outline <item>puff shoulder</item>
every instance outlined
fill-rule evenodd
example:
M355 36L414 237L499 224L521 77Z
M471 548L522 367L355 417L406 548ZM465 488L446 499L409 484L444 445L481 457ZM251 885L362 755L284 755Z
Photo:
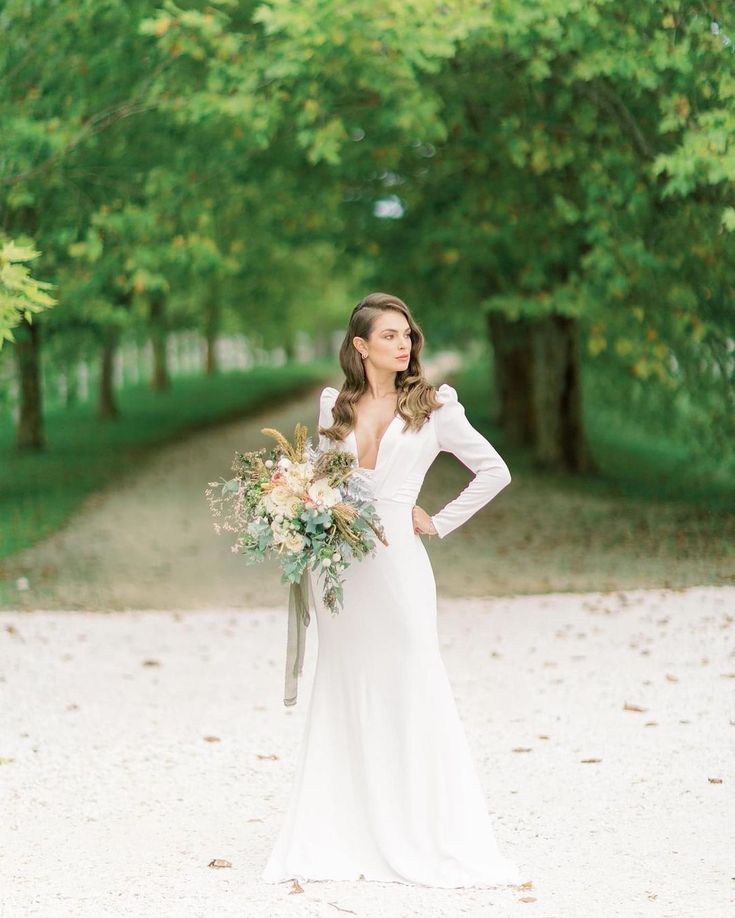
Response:
M439 386L436 390L437 397L443 404L452 403L458 403L458 395L456 389L445 383Z
M338 394L338 390L331 386L325 386L320 395L320 402L326 402L335 401Z

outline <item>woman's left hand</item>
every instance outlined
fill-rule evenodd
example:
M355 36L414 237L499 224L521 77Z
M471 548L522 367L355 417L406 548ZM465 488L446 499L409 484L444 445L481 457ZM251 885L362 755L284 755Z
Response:
M412 514L414 533L420 535L437 535L437 531L434 526L429 515L419 506L415 505L412 509Z

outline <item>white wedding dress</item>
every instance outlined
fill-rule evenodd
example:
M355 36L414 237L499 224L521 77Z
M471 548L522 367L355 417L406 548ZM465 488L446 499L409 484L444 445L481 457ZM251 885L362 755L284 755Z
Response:
M521 883L517 866L499 852L490 815L439 648L435 580L422 537L413 532L412 511L427 471L440 450L452 452L476 474L465 490L432 518L439 537L445 537L511 482L507 465L487 439L471 426L454 389L446 384L436 390L442 404L418 432L402 430L403 419L396 414L380 442L375 470L365 470L389 545L378 542L376 555L352 564L345 573L343 609L334 617L322 603L320 582L311 575L318 632L318 655L292 791L285 818L261 878L270 883L292 880L378 880L438 887L487 886ZM327 386L320 397L319 426L330 426L337 389ZM354 432L340 445L358 455ZM321 436L321 449L336 445Z

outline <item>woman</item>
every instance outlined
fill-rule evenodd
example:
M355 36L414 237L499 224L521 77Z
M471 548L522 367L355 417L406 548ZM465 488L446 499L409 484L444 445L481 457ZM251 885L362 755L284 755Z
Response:
M292 794L286 817L261 879L271 883L289 880L381 880L440 887L487 886L521 882L515 864L502 856L439 649L435 581L421 535L445 537L511 482L508 467L491 444L469 424L455 390L446 384L436 390L423 377L419 359L424 337L405 304L395 296L373 292L354 308L339 357L346 379L340 391L328 386L321 393L319 422L320 448L339 446L352 452L369 486L389 544L377 543L376 555L353 563L345 573L343 609L335 616L324 606L316 578L311 576L318 631L318 656ZM415 503L427 470L441 450L453 453L476 474L464 491L432 517Z

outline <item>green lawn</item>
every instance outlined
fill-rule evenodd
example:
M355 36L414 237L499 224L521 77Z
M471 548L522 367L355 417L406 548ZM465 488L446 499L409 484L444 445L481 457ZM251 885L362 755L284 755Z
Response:
M119 392L120 418L115 422L99 422L92 403L48 411L45 421L46 447L44 452L19 454L14 447L15 434L10 417L0 417L0 559L9 556L59 528L89 494L136 468L136 462L144 452L183 433L243 415L254 408L262 409L335 375L333 361L225 372L219 375L175 378L170 391L156 394L143 385L127 387Z

